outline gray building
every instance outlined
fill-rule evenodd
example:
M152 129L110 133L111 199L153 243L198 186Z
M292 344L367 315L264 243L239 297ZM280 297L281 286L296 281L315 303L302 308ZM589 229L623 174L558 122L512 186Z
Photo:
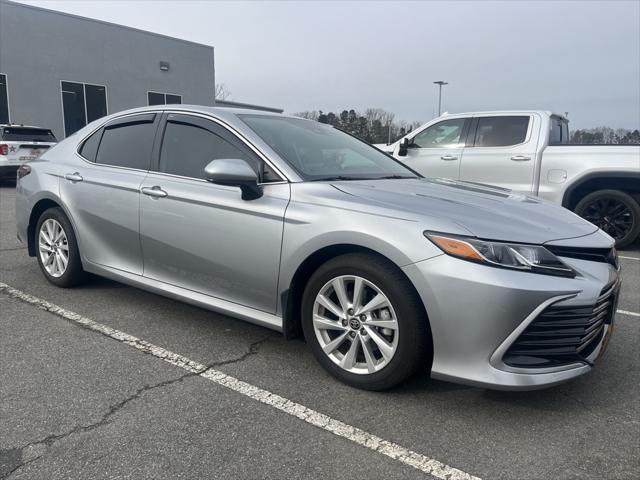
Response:
M214 104L214 51L213 47L118 25L12 2L0 0L0 122L36 125L52 129L58 138L64 138L91 121L107 114L134 107L162 103L184 103L210 105Z

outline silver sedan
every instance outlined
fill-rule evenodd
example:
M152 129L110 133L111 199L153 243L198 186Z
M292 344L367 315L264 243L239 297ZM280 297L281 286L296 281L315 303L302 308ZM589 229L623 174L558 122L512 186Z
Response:
M302 119L247 110L172 105L131 110L99 119L18 170L17 199L17 232L39 264L47 281L68 288L85 280L87 271L281 331L288 337L303 335L320 364L340 380L362 389L386 389L404 381L417 372L428 372L435 378L499 389L533 389L557 384L589 372L609 341L620 284L617 256L610 237L573 213L532 197L478 184L424 178L380 151L333 127Z

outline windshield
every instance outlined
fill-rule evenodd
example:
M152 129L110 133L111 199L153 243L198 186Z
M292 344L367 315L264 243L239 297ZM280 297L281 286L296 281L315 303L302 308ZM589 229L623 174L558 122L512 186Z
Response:
M4 127L2 135L2 139L6 141L14 141L29 142L33 141L38 142L56 142L56 139L51 130L46 129L23 127Z
M244 122L307 181L375 179L390 178L416 178L418 175L390 157L371 146L329 125L303 119L261 115L239 115Z

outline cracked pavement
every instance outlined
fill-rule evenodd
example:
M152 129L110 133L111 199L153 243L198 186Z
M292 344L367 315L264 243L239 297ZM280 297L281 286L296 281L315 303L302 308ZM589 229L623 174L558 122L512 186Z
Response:
M486 479L594 478L633 479L640 477L640 318L618 316L616 330L608 352L590 375L556 388L526 393L497 392L434 381L423 376L398 389L384 393L365 392L346 387L327 375L317 364L302 341L286 341L276 332L99 278L80 288L64 290L49 285L16 239L13 223L13 188L0 188L0 280L14 287L226 373L480 477ZM197 376L130 347L0 293L0 479L125 478L424 478L421 473L300 421ZM640 312L640 261L623 261L625 285L619 308ZM623 254L640 257L637 247Z

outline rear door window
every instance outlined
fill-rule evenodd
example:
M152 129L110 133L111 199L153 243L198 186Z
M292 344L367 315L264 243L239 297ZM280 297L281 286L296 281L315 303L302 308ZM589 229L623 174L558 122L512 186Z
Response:
M152 148L156 129L155 114L142 114L118 119L106 125L97 150L96 163L142 170L149 170Z
M474 145L476 147L497 147L518 145L525 142L529 125L530 116L496 116L494 117L479 117L478 121Z
M98 148L103 131L103 129L101 128L87 139L83 143L79 151L80 155L91 162L95 162Z
M4 127L2 134L2 139L6 141L29 142L57 142L56 138L52 131L48 129L21 127Z

